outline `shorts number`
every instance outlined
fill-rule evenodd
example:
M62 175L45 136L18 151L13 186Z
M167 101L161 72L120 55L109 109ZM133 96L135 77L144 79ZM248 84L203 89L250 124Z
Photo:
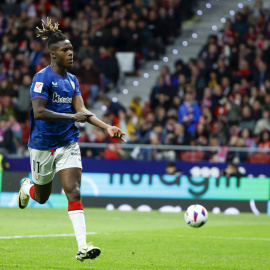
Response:
M33 160L33 171L36 171L37 168L37 173L40 173L40 162L38 161Z

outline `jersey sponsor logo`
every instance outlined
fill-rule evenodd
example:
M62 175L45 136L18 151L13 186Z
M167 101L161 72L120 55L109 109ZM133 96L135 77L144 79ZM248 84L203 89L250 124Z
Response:
M52 87L58 87L58 86L57 82L52 82Z
M60 95L58 95L55 91L53 94L52 101L58 103L72 103L72 98L68 97L60 97Z
M73 88L75 91L75 83L72 81L70 81Z
M36 81L35 86L33 91L37 93L41 93L42 92L43 84L45 84L41 82L37 82Z

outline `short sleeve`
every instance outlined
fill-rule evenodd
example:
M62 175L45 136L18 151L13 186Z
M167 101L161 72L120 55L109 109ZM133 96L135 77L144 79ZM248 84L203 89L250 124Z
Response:
M77 76L74 76L75 86L74 95L72 96L81 95L81 93L79 89L79 82L77 78L75 77Z
M49 95L48 91L49 87L48 82L48 78L45 77L49 75L47 75L44 73L38 73L34 76L30 90L31 100L38 98L42 98L47 100Z

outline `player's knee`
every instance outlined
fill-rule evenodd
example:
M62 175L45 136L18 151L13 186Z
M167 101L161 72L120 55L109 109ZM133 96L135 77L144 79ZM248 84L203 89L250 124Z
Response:
M70 195L72 195L74 197L80 197L80 188L77 184L69 188L66 192L67 193Z
M80 190L78 189L74 189L71 195L71 196L73 199L74 200L80 200L81 198Z
M36 198L36 201L40 204L45 204L47 202L48 198L49 197L40 197Z
M70 192L66 192L66 194L69 200L74 201L80 200L81 199L80 188L77 186L75 186L68 191Z
M48 199L43 199L39 201L39 204L45 204L46 203Z

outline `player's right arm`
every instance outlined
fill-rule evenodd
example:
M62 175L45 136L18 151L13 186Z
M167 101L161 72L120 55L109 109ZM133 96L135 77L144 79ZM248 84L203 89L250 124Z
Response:
M34 117L36 120L55 121L70 121L70 120L78 122L86 122L87 120L87 116L89 116L84 114L86 113L79 112L75 114L60 113L56 112L46 109L47 100L42 98L36 98L32 100L32 102Z
M72 114L62 113L55 112L46 108L47 101L49 97L49 88L52 80L49 75L45 72L38 73L34 76L30 91L31 98L32 102L34 118L37 120L53 121L70 121L70 120L78 122L86 122L88 115L81 113Z

